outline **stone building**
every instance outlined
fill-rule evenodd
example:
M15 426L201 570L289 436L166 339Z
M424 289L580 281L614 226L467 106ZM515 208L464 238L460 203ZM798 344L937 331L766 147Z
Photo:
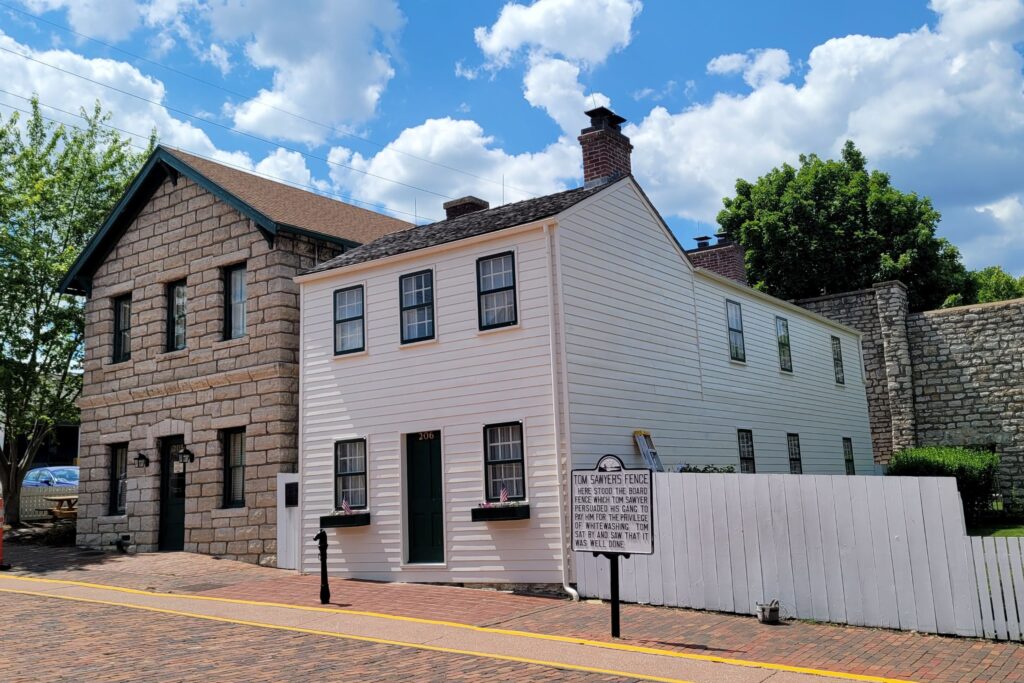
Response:
M801 300L794 303L858 329L864 334L863 349L874 452L877 463L886 464L894 452L911 446L936 445L969 446L992 450L1000 455L1003 491L1024 485L1024 299L913 313L908 312L907 288L899 282L882 282L869 289Z
M298 272L384 234L411 227L407 223L161 146L152 156L66 276L62 291L86 296L84 383L81 399L81 475L78 529L78 545L105 547L120 541L141 551L181 549L276 565L276 475L297 471L297 441L299 289L292 279Z

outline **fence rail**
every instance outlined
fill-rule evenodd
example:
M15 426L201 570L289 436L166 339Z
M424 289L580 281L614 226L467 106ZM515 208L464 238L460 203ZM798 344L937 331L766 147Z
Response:
M972 539L967 536L960 497L953 478L753 474L699 474L655 473L655 554L622 560L621 598L631 602L753 614L756 603L778 599L786 617L948 634L1020 639L1024 614L1024 549L1017 539ZM576 567L579 590L586 597L608 597L608 561L577 552Z

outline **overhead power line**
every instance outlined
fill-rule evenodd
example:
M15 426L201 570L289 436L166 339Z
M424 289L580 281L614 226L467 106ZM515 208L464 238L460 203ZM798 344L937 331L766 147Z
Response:
M246 100L254 104L324 129L334 134L358 140L381 149L389 148L387 144L383 144L366 137L349 132L289 110L259 100L253 95L239 92L182 70L121 48L71 28L29 12L5 2L0 2L0 6L35 20L120 53L137 60L150 64L207 86ZM535 193L484 176L407 152L392 146L390 151L409 158L502 187L503 193L506 188L523 194L527 197L535 197Z
M306 152L299 149L281 144L245 131L240 131L221 123L207 120L183 110L166 105L160 102L102 82L7 48L0 46L0 51L6 52L66 74L139 100L162 108L169 112L188 117L203 124L210 125L226 130L234 134L246 137L299 154L310 159L318 160L331 165L410 189L422 192L446 199L454 199L451 196L407 183L389 178L320 156Z
M250 173L289 185L306 189L318 194L338 199L345 202L361 204L388 212L395 213L417 218L415 213L391 208L381 204L359 199L353 196L327 191L312 185L296 182L266 173L252 170L242 166L214 158L186 148L179 148L184 151L197 157L244 172ZM149 135L144 135L115 126L107 123L99 122L101 126L135 138L146 139ZM71 112L55 106L39 101L40 105L57 112L78 118L85 118L82 114ZM43 119L60 125L64 125L79 131L86 130L81 127L58 119L41 115ZM33 111L0 101L0 106L7 107L12 110L31 115ZM0 88L0 92L30 102L31 98ZM128 144L137 149L145 151L147 147L127 139Z

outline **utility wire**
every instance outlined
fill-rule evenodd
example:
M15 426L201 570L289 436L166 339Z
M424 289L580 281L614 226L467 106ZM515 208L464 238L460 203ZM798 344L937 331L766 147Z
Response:
M153 65L207 86L254 103L259 106L290 116L302 121L322 128L335 134L355 139L374 146L380 149L386 149L386 145L282 108L257 100L254 96L239 92L187 72L118 47L94 37L31 13L0 0L0 6L33 19L143 62ZM438 162L392 147L391 151L415 160L458 173L486 182L514 190L528 197L536 197L532 192L452 166Z
M312 185L296 182L262 172L258 172L226 161L216 159L185 148L179 148L183 151L205 160L244 172L267 178L288 185L299 187L323 195L339 199L343 201L367 205L384 211L416 217L414 213L392 208L376 203L358 199L352 196L327 191ZM148 139L149 135L144 135L102 122L98 122L99 125L132 137L142 139ZM39 101L39 105L70 116L80 118L86 118L81 114L68 111ZM45 120L81 131L86 130L70 123L49 117L40 115ZM30 115L34 114L31 110L18 107L8 103L0 102L1 106ZM0 88L0 92L26 101L33 99ZM127 144L145 152L148 148L131 140L126 140Z
M120 88L93 79L7 48L0 46L0 50L53 69L60 72L159 107L171 112L188 117L203 124L212 125L238 135L246 137L299 154L308 158L318 160L328 164L410 189L422 192L446 199L455 199L448 195L392 179L320 156L306 152L296 148L280 144L254 134L240 131L221 123L207 120L183 110L172 107Z

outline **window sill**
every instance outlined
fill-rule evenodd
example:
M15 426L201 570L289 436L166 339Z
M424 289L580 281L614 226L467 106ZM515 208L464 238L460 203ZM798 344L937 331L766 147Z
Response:
M186 347L182 349L166 350L157 355L160 360L168 359L172 359L180 357L187 357L190 349Z
M212 348L215 350L225 348L229 348L235 346L239 346L248 343L248 335L230 339L224 339L214 342Z
M368 510L363 512L353 512L349 514L332 514L319 517L320 528L340 528L366 526L370 525L371 514Z
M222 518L243 517L248 515L248 508L244 506L238 506L236 507L227 507L215 508L210 511L211 518L217 519Z
M494 327L490 327L486 329L478 329L477 332L478 336L499 333L505 331L521 329L521 323L517 322L513 324Z
M359 357L363 357L368 355L368 349L364 349L360 351L347 352L341 353L336 353L332 356L334 360L342 360L348 358Z
M121 513L119 514L110 514L97 517L95 521L99 524L124 523L127 522L127 513Z
M416 341L400 343L399 348L404 349L415 348L427 345L438 344L438 339L436 336L432 338Z
M744 360L738 360L730 358L728 362L732 365L743 367L747 366L747 362Z
M491 507L475 507L471 509L471 521L476 522L501 521L512 520L524 520L530 518L530 508L529 504L520 504L516 505Z
M447 562L424 562L420 563L408 562L404 562L399 565L402 570L441 570L449 568Z

